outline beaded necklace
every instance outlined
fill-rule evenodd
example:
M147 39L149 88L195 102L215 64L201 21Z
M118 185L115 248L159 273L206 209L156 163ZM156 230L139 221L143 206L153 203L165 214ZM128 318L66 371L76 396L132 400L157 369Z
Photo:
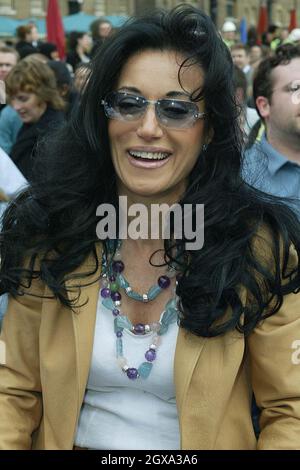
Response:
M153 362L157 356L157 351L158 347L161 343L161 336L167 332L170 324L175 323L178 318L177 300L176 295L166 303L163 313L159 322L155 322L148 324L140 324L133 325L128 318L120 309L122 296L119 290L124 289L125 293L135 300L145 302L149 302L155 298L165 289L170 286L170 277L176 275L176 269L171 267L169 276L159 276L158 285L151 287L146 294L141 295L132 290L128 282L121 273L125 268L124 264L121 260L120 247L122 242L118 241L117 250L113 249L111 243L107 243L107 248L108 256L106 256L106 251L103 249L102 262L102 271L101 275L102 287L101 292L102 304L111 311L114 318L114 330L116 337L116 354L117 362L123 372L127 375L128 379L133 380L140 378L146 379L149 375L153 366ZM127 360L123 353L123 330L126 329L137 335L143 335L153 331L152 340L148 350L144 353L146 361L142 362L138 368L128 366ZM163 288L159 283L160 278L167 278L168 282L162 281ZM144 299L147 294L147 300Z

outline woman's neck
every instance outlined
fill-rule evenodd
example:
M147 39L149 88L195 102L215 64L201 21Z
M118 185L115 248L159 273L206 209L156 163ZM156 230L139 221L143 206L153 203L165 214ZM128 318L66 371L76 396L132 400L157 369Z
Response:
M143 250L152 252L158 249L162 249L164 245L164 239L170 238L170 211L172 212L176 209L181 220L181 209L178 204L184 190L168 193L151 196L146 196L134 194L123 188L119 187L119 217L121 238L130 238L138 246Z
M84 55L84 50L82 46L78 45L76 48L77 53L80 57Z

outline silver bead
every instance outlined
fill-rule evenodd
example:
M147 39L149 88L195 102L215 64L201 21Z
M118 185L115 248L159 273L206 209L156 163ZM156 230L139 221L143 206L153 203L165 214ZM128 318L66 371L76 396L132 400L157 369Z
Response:
M120 367L122 368L127 366L128 367L126 358L122 356L121 356L117 358L117 362Z
M167 272L167 274L166 275L171 279L175 277L177 273L176 269L172 268Z
M160 346L161 342L161 336L155 336L153 339L153 344L157 346L156 347Z
M149 348L149 349L156 350L157 349L157 345L155 344L151 344Z
M159 322L152 322L150 326L152 331L155 332L159 332L159 331L161 327L161 323Z
M125 374L129 368L129 367L130 366L126 365L122 367L122 370Z
M118 251L116 251L114 256L114 260L121 260L122 257L120 252Z
M143 302L145 302L145 303L149 301L148 294L143 294L142 298L143 296Z
M121 301L117 300L119 301L115 301L114 303L115 307L120 307L121 305Z
M125 288L125 291L127 294L131 292L132 290L133 289L129 286Z
M102 282L102 286L104 287L108 287L109 283L108 279L103 279Z
M146 324L145 327L145 333L149 333L151 330L151 329L150 325Z

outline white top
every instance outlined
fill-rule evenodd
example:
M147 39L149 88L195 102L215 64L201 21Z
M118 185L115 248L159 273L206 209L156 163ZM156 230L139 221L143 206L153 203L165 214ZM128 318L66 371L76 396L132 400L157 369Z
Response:
M245 113L245 117L244 130L247 136L249 135L252 128L255 124L260 118L255 108L246 107Z
M81 410L75 443L76 446L99 450L144 450L165 449L176 450L180 448L180 437L173 379L173 367L178 328L176 323L171 324L167 332L163 335L161 344L157 350L157 357L153 363L153 368L147 379L129 380L116 361L116 339L112 312L102 305L99 295L91 367L83 406ZM140 336L135 335L124 328L123 333L123 352L129 366L138 368L141 363L145 361L144 355L152 343L153 332Z
M14 163L6 153L0 148L0 188L7 196L11 196L18 192L19 190L23 188L28 184L25 178Z

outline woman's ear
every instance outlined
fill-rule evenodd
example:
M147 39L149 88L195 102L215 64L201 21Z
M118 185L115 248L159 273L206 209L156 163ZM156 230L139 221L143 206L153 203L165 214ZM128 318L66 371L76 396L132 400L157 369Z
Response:
M205 144L206 146L211 143L212 139L213 141L214 134L214 130L211 125L207 131L205 140Z

